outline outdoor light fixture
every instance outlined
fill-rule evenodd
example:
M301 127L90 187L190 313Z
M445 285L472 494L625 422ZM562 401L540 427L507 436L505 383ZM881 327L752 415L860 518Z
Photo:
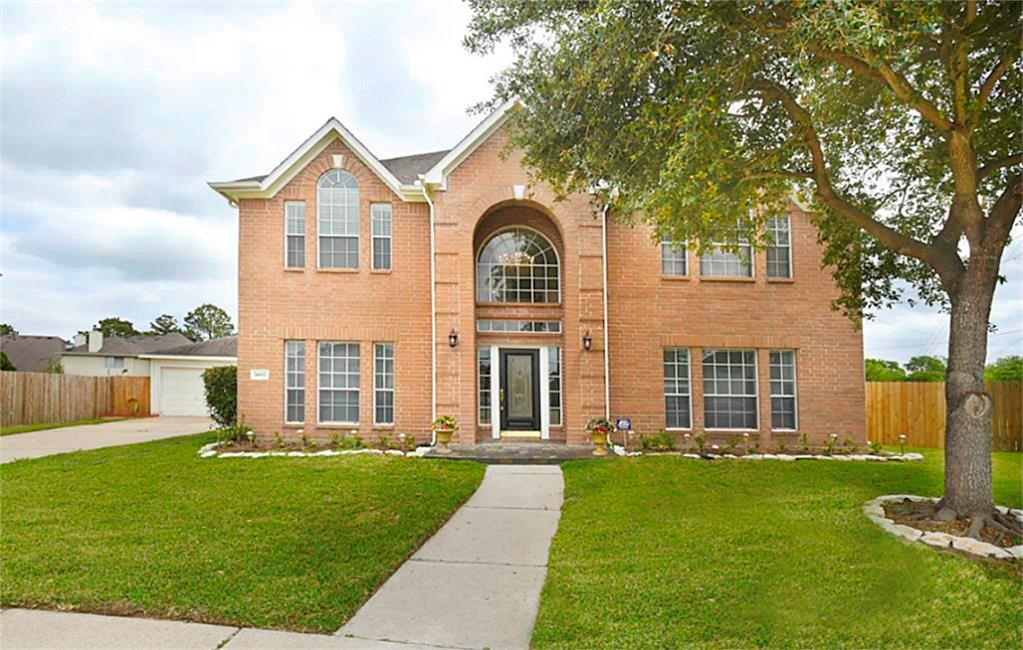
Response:
M584 350L589 351L592 345L592 338L590 334L589 330L587 330L582 338L582 342Z
M453 348L457 346L458 342L458 334L453 328L449 333L448 338L449 346Z

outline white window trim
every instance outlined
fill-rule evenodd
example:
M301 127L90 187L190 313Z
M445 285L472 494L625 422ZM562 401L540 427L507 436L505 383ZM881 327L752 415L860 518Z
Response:
M492 439L500 439L501 427L501 418L499 397L500 375L500 352L501 348L516 349L535 349L539 351L539 362L540 366L539 379L539 385L544 388L540 392L540 417L541 439L547 440L550 436L549 372L549 359L548 346L541 344L508 344L504 345L491 345L491 427ZM564 371L562 367L562 410L564 407ZM562 415L563 423L565 418L563 410Z
M792 222L791 215L787 213L779 216L784 216L788 223L788 230L789 244L786 246L788 259L788 275L781 277L774 277L770 276L766 269L766 252L765 255L765 275L768 280L788 280L794 278L794 272L792 256L793 241L792 228Z
M707 427L705 423L706 419L705 408L704 409L704 430L708 431L727 432L747 432L760 430L760 418L759 369L758 350L754 348L701 348L701 369L702 365L703 350L708 349L716 351L752 351L753 355L755 380L754 381L755 417L756 419L755 426L751 428L727 428ZM709 394L703 391L703 397L735 397L730 395L725 395Z
M373 422L374 426L387 427L391 427L395 426L396 414L395 386L397 373L396 362L396 350L393 342L383 341L378 341L373 343ZM388 389L378 389L376 385L377 373L376 374L377 348L378 345L391 345L392 378L392 388ZM390 392L392 397L391 402L392 419L388 422L377 421L377 396L378 392ZM360 360L360 384L361 382L361 358Z
M769 367L770 372L770 352L791 352L793 360L793 395L792 393L795 423L795 427L791 428L773 428L773 408L772 411L772 423L771 431L788 432L795 432L799 430L799 409L798 386L798 363L796 349L786 348L788 349L773 349L768 351ZM778 396L781 397L789 397L787 396ZM774 397L773 393L770 397Z
M692 375L692 362L693 356L691 348L681 347L672 347L662 348L662 399L668 395L663 392L663 376L664 372L663 365L663 349L680 350L686 350L688 355L687 368L689 391L688 395L690 427L669 427L665 426L665 431L692 431L694 417L692 397L693 392ZM667 410L665 406L665 415L664 420L667 424Z
M299 341L303 343L303 361L305 357L305 341L301 339L285 339L284 352L284 421L286 425L299 425L304 424L305 420L297 421L288 420L288 393L289 389L288 384L288 343L292 341ZM305 397L307 373L303 368L303 415L305 412Z
M353 344L358 346L360 366L358 386L354 389L349 388L344 390L354 390L357 394L357 402L360 406L359 410L361 418L362 413L361 404L361 383L363 378L362 367L361 341L316 340L317 369L316 384L316 420L317 424L330 426L351 426L358 427L361 423L358 421L344 422L346 421L324 421L320 419L321 407L320 399L321 389L319 385L321 370L321 357L319 349L319 345L323 343L336 344Z
M682 251L671 250L675 253L682 253L685 267L685 272L682 274L668 274L664 273L664 244L670 245L676 243L674 240L662 238L659 244L659 251L661 256L660 261L660 275L663 277L691 277L689 262L689 245L688 240L682 241Z
M284 260L284 266L288 269L304 269L306 265L298 266L291 266L288 262L288 239L291 235L296 237L300 235L293 235L288 232L288 204L298 204L303 206L303 232L301 236L303 240L303 261L305 261L305 245L307 237L306 233L307 227L306 221L307 217L305 213L305 201L301 200L290 200L284 202Z
M493 403L493 378L494 374L493 367L493 358L492 345L478 345L475 364L476 366L477 394L476 401L476 414L477 426L482 427L492 427L495 407ZM490 388L488 389L491 394L490 416L491 422L483 422L480 411L479 395L481 394L481 383L480 362L481 352L483 348L487 349L488 356L491 360L491 364L489 376L490 382Z
M548 406L548 429L551 427L565 427L564 392L564 358L561 345L556 345L548 346L548 359L547 382L546 386ZM549 366L551 349L556 352L558 364L559 389L557 392L559 396L559 423L554 425L550 418L550 412L552 408L550 404L550 398L551 394L550 385L550 373Z
M371 258L371 270L380 271L389 271L393 270L394 264L394 258L393 235L394 229L393 206L389 203L376 202L370 204L370 212ZM373 209L378 206L387 206L390 212L389 219L390 230L391 234L384 236L379 236L375 234L374 229ZM389 253L390 265L385 268L377 266L374 243L378 239L385 239L389 240L391 244Z

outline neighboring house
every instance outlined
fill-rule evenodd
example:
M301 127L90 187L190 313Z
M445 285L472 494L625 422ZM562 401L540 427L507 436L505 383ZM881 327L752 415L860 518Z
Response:
M769 221L777 244L765 251L696 253L655 239L651 227L619 224L582 194L557 201L548 187L531 187L519 153L504 156L508 104L484 120L452 150L380 161L333 117L268 175L210 185L239 208L239 410L259 435L304 433L318 437L355 430L372 440L380 433L408 432L426 440L434 415L456 415L461 426L456 438L464 443L528 437L583 444L587 420L599 416L631 418L634 430L652 432L662 428L719 443L750 432L765 445L794 444L802 433L819 442L831 432L863 442L865 433L862 333L830 306L837 294L809 215L795 204Z
M44 372L52 368L52 364L59 361L66 348L67 344L62 338L51 336L11 335L0 337L0 351L4 352L17 371L26 372Z
M65 373L94 376L150 376L150 408L152 414L175 415L206 415L205 392L201 375L205 369L213 366L234 365L237 360L237 338L232 336L195 344L179 332L157 336L105 337L98 330L76 336L75 346L61 357Z

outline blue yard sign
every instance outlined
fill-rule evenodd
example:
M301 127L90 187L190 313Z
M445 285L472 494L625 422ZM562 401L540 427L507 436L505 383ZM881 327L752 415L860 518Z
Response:
M631 419L627 418L617 418L615 426L616 430L621 431L631 431L632 429Z

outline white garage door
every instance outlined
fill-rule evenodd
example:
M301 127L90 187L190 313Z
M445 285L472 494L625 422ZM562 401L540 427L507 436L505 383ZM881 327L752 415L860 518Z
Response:
M205 402L204 384L202 378L203 368L163 368L161 375L161 414L166 415L189 416L204 416L208 414Z

